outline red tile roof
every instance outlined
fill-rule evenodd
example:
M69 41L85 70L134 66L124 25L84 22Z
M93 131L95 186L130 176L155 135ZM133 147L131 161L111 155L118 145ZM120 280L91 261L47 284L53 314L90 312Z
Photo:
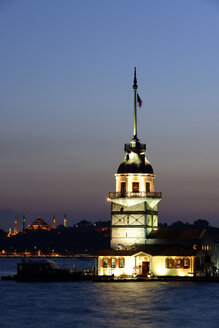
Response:
M204 234L207 231L204 229L200 230L196 229L185 229L179 230L164 228L160 228L156 231L152 231L148 237L150 239L169 239L174 240L172 239L190 240L194 240L201 239Z

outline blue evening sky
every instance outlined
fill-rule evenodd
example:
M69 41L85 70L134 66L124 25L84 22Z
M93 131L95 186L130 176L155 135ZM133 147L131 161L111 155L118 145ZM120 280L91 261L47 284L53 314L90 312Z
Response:
M66 210L69 225L83 219L92 220L110 220L110 207L106 200L109 191L115 189L114 175L124 155L122 146L131 139L133 122L133 69L136 65L139 90L144 105L138 111L138 135L141 141L147 143L147 156L156 174L156 191L163 191L163 197L159 209L159 222L171 222L176 220L189 221L196 219L206 219L219 227L219 154L218 150L219 138L219 1L213 0L185 1L167 0L113 0L109 1L99 0L37 0L0 0L0 212L0 227L7 229L15 214L19 216L25 213L30 222L36 216L43 217L49 224L51 216L55 214L59 223L63 222L63 216Z

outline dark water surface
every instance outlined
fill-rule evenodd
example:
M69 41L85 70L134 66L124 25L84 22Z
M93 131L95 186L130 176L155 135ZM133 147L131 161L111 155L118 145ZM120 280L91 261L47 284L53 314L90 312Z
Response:
M215 283L143 282L103 283L97 283L86 281L81 282L33 283L20 283L12 281L0 281L0 328L17 327L21 328L44 327L120 327L166 327L219 327L219 284ZM15 273L18 259L0 259L0 276ZM60 266L71 267L74 263L79 267L87 267L92 265L93 259L83 260L68 259L64 261L59 259L55 260Z

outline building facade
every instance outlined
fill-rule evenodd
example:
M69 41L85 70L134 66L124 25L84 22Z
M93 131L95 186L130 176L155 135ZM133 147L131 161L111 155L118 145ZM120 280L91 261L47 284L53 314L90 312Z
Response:
M145 247L141 250L137 250L123 251L115 250L110 252L102 253L98 258L98 275L103 276L126 277L142 277L167 276L192 277L195 273L195 256L196 252L193 250L187 250L177 247L171 248L156 246L152 247Z

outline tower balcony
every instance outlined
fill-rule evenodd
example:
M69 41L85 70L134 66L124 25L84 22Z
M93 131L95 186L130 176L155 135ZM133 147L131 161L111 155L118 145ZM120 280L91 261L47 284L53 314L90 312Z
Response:
M146 150L146 144L143 144L139 142L137 142L134 140L133 140L129 143L124 145L124 148L125 152L131 153L129 152L133 151L135 151L138 150L141 154L141 152L145 152Z
M110 200L118 198L148 198L161 199L162 197L162 192L146 192L142 191L144 192L109 192L109 198Z

